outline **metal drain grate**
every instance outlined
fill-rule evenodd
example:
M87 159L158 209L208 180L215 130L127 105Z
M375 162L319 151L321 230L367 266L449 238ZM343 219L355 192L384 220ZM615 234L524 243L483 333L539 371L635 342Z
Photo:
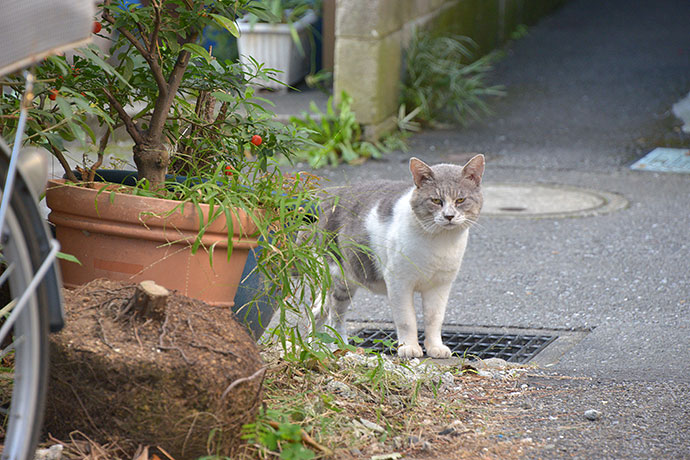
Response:
M443 332L442 337L444 344L448 346L453 354L461 357L465 356L485 359L494 357L503 359L509 362L520 363L527 363L558 337L554 335L512 334L491 333ZM385 352L393 355L396 338L395 331L391 329L371 328L364 328L359 330L355 336L363 341L357 344L351 338L351 343L363 348L372 349ZM418 337L421 345L424 339L424 332L420 332Z

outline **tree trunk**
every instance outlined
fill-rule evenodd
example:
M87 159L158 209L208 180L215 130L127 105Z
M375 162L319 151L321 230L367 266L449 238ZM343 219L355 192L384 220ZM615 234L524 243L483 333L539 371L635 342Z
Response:
M165 179L170 160L169 152L163 143L151 141L150 139L146 139L143 144L135 144L133 151L133 155L134 161L137 167L138 177L140 180L144 178L148 179L154 189L158 187Z
M138 284L134 295L130 300L131 307L140 317L145 319L162 320L165 316L166 303L170 293L165 287L161 286L150 280L145 280Z

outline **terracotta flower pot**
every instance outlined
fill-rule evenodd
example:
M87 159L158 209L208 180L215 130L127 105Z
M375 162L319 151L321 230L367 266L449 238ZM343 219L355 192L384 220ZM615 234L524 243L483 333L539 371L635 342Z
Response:
M249 251L257 246L256 228L247 213L239 211L233 217L232 255L228 262L227 256L228 235L224 216L220 217L209 226L202 238L202 246L194 255L190 246L198 235L199 221L197 209L187 202L182 213L178 210L168 216L168 212L181 204L176 201L105 191L97 192L108 184L95 183L93 188L65 185L65 180L51 180L46 193L47 204L51 211L48 219L55 225L62 252L75 256L83 265L62 261L61 266L65 287L73 288L97 278L105 278L135 282L149 279L192 298L197 298L214 305L232 306ZM202 205L205 220L209 214L208 206ZM213 251L213 265L210 264L209 253L211 246Z

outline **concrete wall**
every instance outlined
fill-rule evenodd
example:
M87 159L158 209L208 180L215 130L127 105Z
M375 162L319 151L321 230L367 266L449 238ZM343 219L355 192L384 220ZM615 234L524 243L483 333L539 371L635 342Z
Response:
M469 36L479 44L482 53L486 53L505 42L518 25L533 23L566 0L336 0L334 91L337 99L343 90L353 97L353 108L360 123L364 125L366 138L375 138L394 127L399 103L399 89L404 50L416 28L432 28L435 32Z

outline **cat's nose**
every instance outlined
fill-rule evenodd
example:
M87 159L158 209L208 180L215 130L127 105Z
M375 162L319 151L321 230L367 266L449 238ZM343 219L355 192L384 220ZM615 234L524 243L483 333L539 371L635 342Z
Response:
M453 215L444 215L444 216L449 222L453 220L455 216Z

